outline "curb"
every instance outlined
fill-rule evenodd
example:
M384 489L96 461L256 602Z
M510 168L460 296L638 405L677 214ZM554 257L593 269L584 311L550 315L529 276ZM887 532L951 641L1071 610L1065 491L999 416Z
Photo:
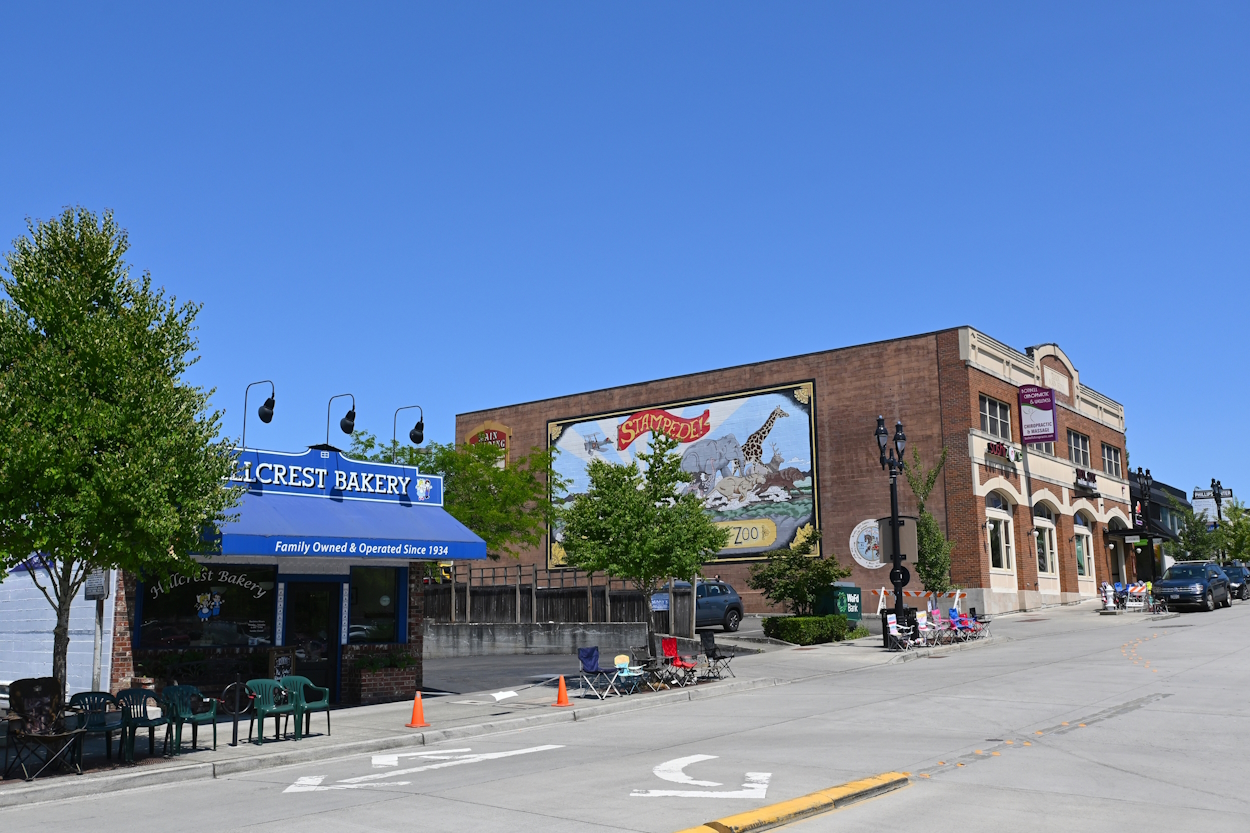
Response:
M560 723L578 722L598 717L783 685L786 681L774 678L718 681L715 685L659 692L643 698L624 698L610 702L526 715L501 720L308 748L287 750L217 762L142 767L125 771L57 778L46 782L0 789L0 809L151 786L219 778L241 773L406 747L428 745L447 740L473 737Z
M908 786L911 780L905 773L890 772L850 782L793 799L709 822L694 828L689 828L677 833L744 833L773 828L812 816L839 809L848 805Z
M947 655L981 646L1013 641L1008 637L996 636L991 635L974 641L958 643L942 646L909 650L895 656L887 664L898 664L922 658Z

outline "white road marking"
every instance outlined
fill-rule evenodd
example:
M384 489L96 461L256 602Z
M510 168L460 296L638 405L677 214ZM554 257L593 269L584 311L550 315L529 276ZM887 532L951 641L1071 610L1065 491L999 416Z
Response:
M455 756L454 759L422 766L396 770L392 772L385 772L345 779L338 782L344 784L357 784L404 775L455 766L555 749L563 748L563 745L543 745L523 749L492 753L482 753L471 755Z
M718 757L713 755L693 755L687 757L671 760L660 764L653 769L653 773L661 779L676 783L697 786L713 787L722 786L721 782L697 780L687 775L683 771L685 767L702 761L714 759Z
M450 749L435 752L420 752L377 755L372 756L372 764L373 768L395 767L399 765L399 759L412 757L436 759L448 759L452 753L470 752L470 748Z
M308 776L298 778L296 782L285 789L283 793L291 793L353 789L376 785L368 784L340 785L336 784L323 786L322 782L327 776ZM375 786L406 786L412 782L400 781Z
M761 799L765 798L770 779L771 773L749 773L745 774L746 781L739 790L718 791L714 790L635 790L630 794L634 797L671 797L694 798L728 798Z

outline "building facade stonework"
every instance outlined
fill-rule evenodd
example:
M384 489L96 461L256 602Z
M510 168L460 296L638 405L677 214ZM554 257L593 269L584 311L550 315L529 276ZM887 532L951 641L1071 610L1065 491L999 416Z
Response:
M1029 609L1092 597L1102 580L1113 580L1103 531L1129 525L1124 412L1120 404L1084 385L1072 361L1054 344L1017 351L972 328L960 328L457 415L457 443L485 423L506 427L511 443L524 450L550 443L549 426L589 415L629 415L673 403L686 403L811 380L814 456L807 474L817 503L823 551L852 569L851 581L868 590L888 585L888 567L852 557L852 532L871 527L871 521L890 514L888 479L880 467L874 433L878 414L904 423L911 452L918 449L924 464L931 467L945 445L948 461L926 505L952 542L952 582L966 589L969 605L991 613ZM1057 435L1053 448L1026 448L1020 441L1018 390L1022 384L1055 389ZM718 575L740 591L749 613L769 610L765 600L745 584L751 561L740 556L707 565L705 575ZM720 500L709 487L766 466L764 459L736 460L706 483L710 500ZM522 564L548 566L550 551L546 543L522 554ZM916 502L905 482L900 482L900 509L915 515ZM1121 471L1106 471L1102 465L1103 446L1116 451ZM982 396L992 402L993 415L1007 417L984 425ZM1067 432L1074 432L1078 456L1088 450L1089 461L1071 459ZM921 590L912 562L911 590ZM785 500L784 488L770 499Z

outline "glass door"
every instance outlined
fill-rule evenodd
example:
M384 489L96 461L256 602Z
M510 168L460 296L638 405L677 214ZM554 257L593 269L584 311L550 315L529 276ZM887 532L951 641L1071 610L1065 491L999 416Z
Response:
M337 582L292 582L287 585L286 592L284 642L295 649L295 674L308 678L314 685L329 688L332 701L338 701L340 643L339 634L341 585Z

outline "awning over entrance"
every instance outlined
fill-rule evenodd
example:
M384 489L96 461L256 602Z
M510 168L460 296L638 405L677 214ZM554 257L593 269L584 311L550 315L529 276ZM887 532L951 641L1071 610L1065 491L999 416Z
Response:
M417 473L413 468L353 460L336 451L319 448L297 455L241 449L238 470L232 481L247 489L235 511L238 519L222 526L220 551L223 556L253 555L414 560L466 560L487 558L485 542L442 508L442 479Z

